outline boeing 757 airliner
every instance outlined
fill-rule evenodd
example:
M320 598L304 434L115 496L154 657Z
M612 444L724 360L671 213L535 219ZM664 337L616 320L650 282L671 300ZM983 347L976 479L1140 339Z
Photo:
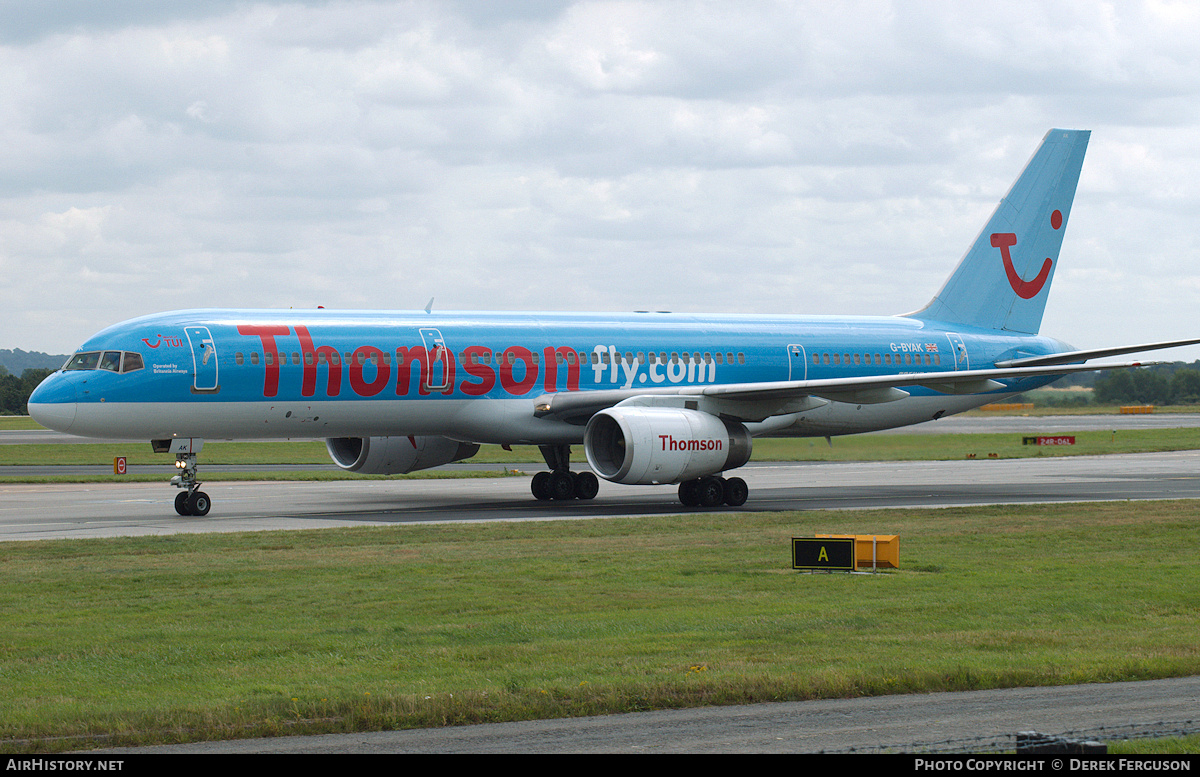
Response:
M1038 333L1090 132L1051 130L945 284L922 310L895 317L681 315L660 313L617 314L246 310L186 310L135 318L98 332L35 390L28 404L33 419L51 429L90 437L149 438L155 450L176 454L179 515L206 515L211 501L199 487L197 459L205 438L324 438L334 463L349 471L372 474L405 473L470 458L482 444L538 445L549 469L532 479L536 499L592 499L599 489L597 476L621 484L676 484L684 506L742 505L749 491L742 478L722 476L748 462L755 436L837 436L919 423L980 406L1046 384L1067 373L1139 366L1137 362L1086 365L1087 360L1200 342L1196 339L1081 351ZM592 471L571 472L569 446L582 444Z

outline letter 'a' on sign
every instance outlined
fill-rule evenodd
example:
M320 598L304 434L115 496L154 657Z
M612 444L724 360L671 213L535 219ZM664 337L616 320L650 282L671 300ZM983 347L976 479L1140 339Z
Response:
M799 570L824 570L853 571L855 567L855 540L851 538L792 538L792 568Z

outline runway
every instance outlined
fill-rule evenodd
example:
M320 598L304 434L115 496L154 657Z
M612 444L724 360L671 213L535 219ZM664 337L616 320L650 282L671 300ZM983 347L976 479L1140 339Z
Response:
M213 482L203 486L213 499L213 511L204 518L179 517L172 508L176 491L166 483L16 484L0 485L0 541L147 535L187 532L282 530L354 525L501 520L550 520L686 513L673 486L647 487L603 483L598 497L593 501L537 502L531 498L527 476L497 478L307 482ZM1200 498L1200 450L1087 457L916 462L802 463L758 463L737 471L750 485L750 499L740 511L937 507L980 504Z

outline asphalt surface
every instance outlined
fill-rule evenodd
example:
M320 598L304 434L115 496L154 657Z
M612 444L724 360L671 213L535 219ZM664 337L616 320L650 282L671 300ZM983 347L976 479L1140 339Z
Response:
M305 482L215 482L202 486L213 501L212 513L202 518L176 516L172 503L177 490L164 483L37 484L0 484L0 541L202 532L292 529L355 525L500 520L540 520L676 514L684 511L674 486L621 486L602 482L599 496L592 501L538 502L532 499L528 476L495 478ZM760 463L737 470L750 486L750 499L739 511L849 509L952 506L977 504L1073 502L1105 500L1200 499L1200 451L1050 458L908 462L828 462Z

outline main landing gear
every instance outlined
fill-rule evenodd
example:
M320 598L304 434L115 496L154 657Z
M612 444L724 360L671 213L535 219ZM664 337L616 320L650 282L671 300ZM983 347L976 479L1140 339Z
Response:
M177 513L182 516L204 516L209 513L211 506L211 500L205 492L199 490L200 483L197 478L197 453L177 453L176 467L181 473L172 478L171 484L183 489L176 497L174 501L174 506Z
M599 489L599 481L595 474L589 471L575 473L570 471L570 447L565 445L538 446L550 471L542 471L535 474L531 483L531 489L534 497L540 501L577 499L586 500L594 499Z
M744 480L738 477L724 478L717 475L711 475L680 483L678 492L680 500L685 507L715 507L723 504L735 507L743 505L748 499L748 487Z

